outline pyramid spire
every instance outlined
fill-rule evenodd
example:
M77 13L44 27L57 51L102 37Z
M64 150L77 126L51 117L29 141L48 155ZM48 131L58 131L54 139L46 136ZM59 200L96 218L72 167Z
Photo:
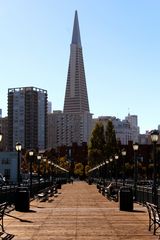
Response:
M81 43L80 32L79 27L78 14L76 10L75 12L74 24L73 28L72 43L73 44L75 44L79 46L80 47L81 47Z
M68 72L66 88L64 106L64 112L67 113L78 113L89 112L89 107L87 89L86 82L84 65L83 60L83 56L81 42L79 27L77 10L75 14L73 31L72 40L70 47L70 55Z

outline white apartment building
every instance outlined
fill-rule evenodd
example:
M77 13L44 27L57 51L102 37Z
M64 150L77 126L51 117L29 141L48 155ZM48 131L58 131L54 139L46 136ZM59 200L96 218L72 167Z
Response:
M49 114L48 115L48 127L49 131L48 132L47 147L50 148L55 148L59 146L65 145L68 146L72 146L72 143L76 143L80 145L84 142L88 142L89 140L91 129L91 124L87 124L92 121L92 116L91 114L86 112L81 114L77 113L64 113L60 111L53 111L53 113Z
M15 150L16 141L22 143L22 147L28 149L33 148L46 149L46 137L47 133L46 131L47 127L46 122L47 124L47 91L39 88L33 87L22 87L18 88L12 88L8 89L8 150Z
M111 120L113 124L115 130L116 136L116 138L120 140L121 142L121 144L126 145L128 144L128 141L138 142L139 131L139 127L137 126L136 125L136 118L134 118L138 116L133 115L133 117L132 119L132 115L130 115L130 119L134 120L133 121L132 123L128 121L127 117L126 116L125 120L121 120L115 117L111 116L102 116L95 119L93 119L93 126L92 130L95 126L96 122L100 121L104 126L105 129L107 125L109 120Z

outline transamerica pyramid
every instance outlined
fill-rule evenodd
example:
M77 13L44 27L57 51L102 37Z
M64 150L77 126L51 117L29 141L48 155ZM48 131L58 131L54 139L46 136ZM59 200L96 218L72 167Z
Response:
M75 142L78 146L82 146L82 144L86 143L88 144L90 138L92 126L92 114L90 113L88 99L84 67L82 49L78 18L77 10L75 11L74 24L73 29L72 40L70 46L70 55L68 71L67 78L66 89L64 103L64 107L63 111L57 111L53 112L53 118L51 117L50 121L53 123L51 128L53 133L52 135L53 139L49 139L48 147L57 148L55 147L65 146L72 147Z
M68 71L66 88L63 113L81 113L88 112L89 114L89 107L87 90L84 65L81 41L80 32L79 28L78 15L77 11L75 11L74 24L73 28L72 41L70 47L70 53L69 66Z

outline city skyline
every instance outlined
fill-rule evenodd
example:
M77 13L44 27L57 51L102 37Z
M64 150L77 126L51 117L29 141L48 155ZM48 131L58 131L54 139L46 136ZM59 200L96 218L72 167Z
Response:
M65 1L58 2L49 0L46 2L37 0L33 1L22 2L17 0L13 1L0 1L0 16L1 20L0 27L1 31L0 48L0 77L1 81L0 100L0 106L3 117L7 115L7 94L8 88L32 86L48 90L48 97L52 104L53 110L62 110L67 74L69 51L68 47L72 33L72 24L75 10L78 11L83 47L83 51L89 102L90 106L90 112L94 114L93 117L104 116L114 116L123 120L128 113L138 116L138 123L141 133L158 127L160 123L159 97L160 77L159 63L160 61L160 48L159 46L160 34L158 30L160 22L159 12L160 6L160 1L137 1L121 2L117 0L113 2L102 0L100 4L91 0L85 1L78 1L70 0L70 5Z

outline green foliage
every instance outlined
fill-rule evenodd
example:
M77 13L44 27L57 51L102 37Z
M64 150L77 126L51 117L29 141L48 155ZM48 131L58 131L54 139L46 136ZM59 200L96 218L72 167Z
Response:
M88 157L89 165L92 167L100 163L102 160L104 156L105 137L104 134L104 128L103 124L98 122L93 130L88 150Z
M74 174L79 176L83 176L84 172L84 167L82 163L76 163L75 166L74 170Z
M109 120L107 126L105 133L106 144L105 147L105 155L108 160L111 156L114 156L117 151L117 143L116 136L113 124L111 120Z
M58 161L58 165L63 168L67 170L69 170L70 166L69 162L67 160L66 156L62 157L60 157Z
M103 148L105 143L104 128L103 124L98 122L95 127L92 133L92 136L91 136L89 149L99 149L103 151Z
M100 164L102 162L102 158L105 156L102 154L102 151L98 149L89 149L89 153L88 158L89 165L90 167L94 167L96 165Z
M88 176L88 172L90 168L89 165L86 165L85 168L85 175Z
M114 156L117 151L117 142L114 127L111 120L109 120L105 129L104 128L103 124L100 122L98 122L93 130L88 150L88 154L89 166L92 167L93 167L101 163L112 156Z

